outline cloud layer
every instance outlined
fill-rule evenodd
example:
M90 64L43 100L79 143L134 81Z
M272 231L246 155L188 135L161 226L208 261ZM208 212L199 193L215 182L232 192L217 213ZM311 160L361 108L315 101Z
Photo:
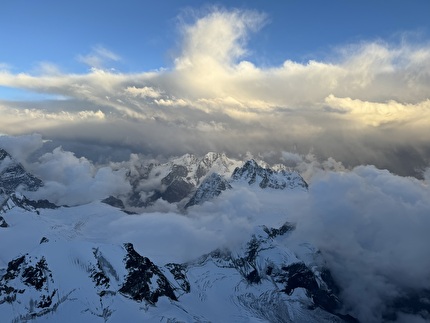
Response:
M349 170L333 158L320 162L312 153L305 156L296 153L282 152L282 159L288 165L300 171L309 184L309 191L295 190L264 190L239 183L231 190L227 190L214 200L189 208L187 214L179 214L176 206L160 200L140 215L128 215L97 204L93 214L80 214L79 207L62 209L62 220L74 226L74 218L84 216L87 220L84 231L78 233L81 237L109 242L132 242L148 256L165 261L189 261L220 246L233 247L248 240L256 225L279 227L287 221L295 223L297 228L285 241L285 246L300 253L302 243L309 242L320 249L327 265L341 289L341 297L346 307L345 311L351 313L363 322L381 322L383 314L395 299L417 290L430 289L429 259L428 254L430 218L430 168L424 171L423 180L395 175L386 170L380 170L373 166L359 166ZM43 142L41 135L15 137L0 136L0 147L9 150L14 157L21 161L26 161L26 168L45 181L45 186L34 193L29 192L28 196L34 198L46 198L58 204L78 205L102 199L110 195L125 194L131 189L125 178L127 171L134 175L139 156L133 154L128 162L118 163L109 166L96 166L89 160L59 148L41 155L37 160L29 161L27 156L42 146ZM412 316L407 313L396 312L399 322L422 321L421 316ZM152 179L148 178L142 185L153 185ZM69 228L65 227L68 236L72 234Z
M363 322L380 322L385 308L394 298L404 296L407 291L430 287L430 276L426 269L430 265L426 246L429 242L427 230L429 224L430 196L429 183L397 176L383 170L379 170L372 166L358 166L350 172L321 172L313 178L308 197L304 200L298 201L302 206L295 204L298 225L295 234L298 241L306 238L318 246L323 252L333 273L343 289L342 296L348 305Z
M113 71L104 67L107 63L121 59L116 54L101 46L94 47L91 53L78 59L93 67L87 74L63 74L60 68L43 69L40 74L14 73L8 71L6 65L0 73L0 85L58 96L63 100L26 102L0 101L0 126L3 132L16 135L37 132L50 139L104 145L153 154L176 155L191 152L202 154L210 150L223 151L236 154L251 151L255 154L271 151L294 150L303 154L312 150L324 160L331 156L348 166L362 164L375 164L404 175L418 175L430 160L430 139L425 134L430 124L430 43L412 44L405 41L394 44L379 41L365 42L337 48L329 57L319 61L297 62L288 59L280 66L258 66L247 60L247 42L252 40L252 34L264 26L267 17L263 14L253 11L215 9L204 15L194 14L192 22L181 21L178 26L181 35L180 48L171 68L132 74Z

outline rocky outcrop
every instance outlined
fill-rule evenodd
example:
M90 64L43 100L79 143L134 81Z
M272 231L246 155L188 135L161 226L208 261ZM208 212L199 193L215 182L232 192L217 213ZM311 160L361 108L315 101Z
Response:
M224 191L228 189L233 189L229 182L220 175L216 173L212 173L211 175L206 178L196 191L193 196L185 206L185 208L195 205L199 205L220 195Z
M269 168L264 168L258 164L255 160L249 160L241 167L235 169L232 175L232 181L244 181L251 185L257 185L263 189L267 188L278 189L294 189L298 188L303 189L307 189L308 185L298 173L294 171L281 170L277 171Z
M124 245L127 252L127 254L124 260L126 269L128 270L128 274L122 286L119 290L120 293L137 301L145 300L147 302L151 304L156 304L160 296L165 296L173 300L177 300L172 287L167 279L157 266L147 258L142 256L135 251L133 245L129 243Z
M27 172L21 164L14 159L4 150L0 148L0 186L8 193L15 192L18 188L29 191L35 191L42 186L43 186L43 182L38 178L31 174Z

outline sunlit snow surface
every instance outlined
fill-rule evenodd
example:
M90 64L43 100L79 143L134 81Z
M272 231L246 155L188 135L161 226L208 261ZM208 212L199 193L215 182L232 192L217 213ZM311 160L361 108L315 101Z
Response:
M282 322L287 320L308 322L326 320L340 321L336 317L318 309L311 311L307 309L309 300L303 289L298 288L290 295L280 292L283 286L265 278L258 284L251 284L234 268L226 268L210 256L204 259L199 257L219 247L228 247L237 255L242 255L245 241L264 232L254 225L265 223L277 226L287 213L282 205L273 203L277 199L274 195L286 193L272 191L262 194L239 184L234 191L228 192L220 205L198 206L187 215L171 213L153 213L130 215L103 203L97 202L75 207L62 207L58 209L42 209L37 213L15 207L2 215L10 227L2 228L0 239L0 264L4 275L9 261L23 255L28 266L35 266L42 258L46 261L49 272L47 285L40 291L15 279L13 288L26 290L17 294L16 302L0 304L2 321L23 321L27 320L57 322L105 322L141 321L158 322ZM177 287L178 302L162 296L155 306L144 302L137 302L117 292L124 281L127 272L124 266L125 251L123 246L124 242L131 242L139 254L148 258L160 267L172 285ZM269 243L267 251L262 250L257 263L263 273L268 261L285 265L300 261L293 252L286 248L288 237L280 237ZM109 265L110 286L106 289L113 294L100 296L101 288L95 287L90 271L98 266L95 251L102 255ZM190 294L180 290L178 283L164 265L169 262L184 263L188 264L187 277L191 290ZM238 205L230 213L221 211L237 199L237 194L255 194L255 204ZM53 303L46 314L34 307L41 294L52 295ZM311 250L309 259L303 258L308 264L315 260L315 250ZM262 212L263 200L268 203L266 212ZM215 213L209 209L216 207L221 210ZM302 251L309 248L301 246ZM299 195L306 192L294 192Z

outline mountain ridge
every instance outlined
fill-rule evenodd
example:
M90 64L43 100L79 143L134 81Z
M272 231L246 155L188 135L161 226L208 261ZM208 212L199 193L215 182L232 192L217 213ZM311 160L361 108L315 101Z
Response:
M307 264L279 246L275 239L293 230L293 226L285 225L290 229L283 231L278 228L263 228L239 249L218 249L195 260L183 264L171 263L159 266L136 251L132 243L124 243L121 247L82 242L59 242L43 240L35 251L11 259L0 275L0 310L5 318L21 321L49 315L54 318L61 317L62 310L66 311L69 306L80 312L84 322L91 321L117 322L121 316L114 315L124 313L123 302L129 298L136 312L140 304L150 306L142 313L151 321L175 322L184 312L193 313L190 322L212 321L218 316L210 312L204 313L196 303L205 308L209 302L219 303L231 310L235 308L238 314L245 310L246 316L270 322L288 322L298 315L308 322L354 322L353 317L339 315L340 304L332 289L333 282L324 280L324 269ZM289 306L290 312L272 313L272 306L264 309L273 300ZM168 300L173 308L169 317L158 306ZM224 284L213 285L218 277L223 277ZM265 232L274 230L281 233L271 236ZM75 303L74 299L87 299L87 301ZM224 293L218 294L221 286ZM259 310L254 312L258 303Z
M35 191L40 188L43 184L42 180L31 174L27 172L24 168L21 163L18 162L7 152L4 149L0 148L0 184L3 189L8 193L13 192L19 188L29 191Z

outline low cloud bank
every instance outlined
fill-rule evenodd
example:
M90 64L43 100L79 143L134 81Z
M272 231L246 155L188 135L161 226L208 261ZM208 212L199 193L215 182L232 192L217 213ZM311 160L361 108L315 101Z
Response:
M309 195L300 207L295 206L294 216L298 224L294 235L294 239L310 241L321 249L329 266L342 289L342 296L348 309L352 309L355 315L365 322L380 322L387 304L411 291L430 288L430 282L428 248L430 241L428 230L430 226L430 181L421 181L411 178L397 176L384 170L377 169L373 166L359 166L348 172L321 172L314 177L309 191Z

